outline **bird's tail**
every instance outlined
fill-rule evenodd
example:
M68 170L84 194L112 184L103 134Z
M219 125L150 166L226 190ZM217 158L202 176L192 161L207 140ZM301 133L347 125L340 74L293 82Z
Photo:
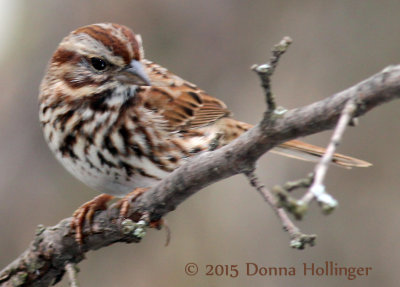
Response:
M297 140L292 140L279 145L271 150L271 152L288 157L306 161L317 162L322 157L326 150L325 148L313 145ZM225 145L236 138L246 131L253 127L252 125L229 118L220 119L222 128L223 125L223 139ZM368 167L372 165L371 163L356 158L341 154L335 153L333 156L332 162L337 165L348 168L357 167Z

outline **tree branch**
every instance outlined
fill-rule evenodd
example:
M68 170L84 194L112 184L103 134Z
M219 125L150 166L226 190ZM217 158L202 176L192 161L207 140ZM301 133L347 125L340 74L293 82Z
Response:
M389 67L366 80L344 91L304 107L291 110L279 116L268 117L264 116L260 123L231 143L219 149L201 154L179 168L137 199L130 209L133 220L138 221L144 213L151 221L158 220L199 190L215 182L240 173L250 173L259 157L275 146L288 140L333 128L337 122L346 103L350 100L354 100L357 104L353 115L359 117L376 106L400 97L400 65ZM35 238L31 243L27 250L8 266L0 272L0 286L48 286L59 281L64 274L67 264L75 264L84 259L85 252L98 249L117 242L137 242L141 240L139 234L143 234L143 224L138 226L131 222L125 220L124 225L118 224L118 209L109 208L108 210L96 212L91 232L88 225L84 226L85 239L83 244L80 248L75 241L73 232L70 228L71 218L64 219L55 226L46 228L39 226Z

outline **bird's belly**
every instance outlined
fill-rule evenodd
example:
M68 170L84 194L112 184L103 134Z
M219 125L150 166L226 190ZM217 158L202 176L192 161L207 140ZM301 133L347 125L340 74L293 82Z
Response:
M106 193L114 196L121 197L139 187L151 187L164 177L157 177L151 174L143 175L137 172L133 171L127 173L126 169L122 167L98 167L81 160L74 160L69 157L63 157L60 155L56 156L65 168L78 179L90 187L102 193ZM169 173L165 173L166 176Z
M100 192L121 197L132 191L138 187L151 187L167 175L181 163L176 162L174 166L169 165L168 168L153 161L148 156L122 155L113 155L108 151L103 148L99 148L96 144L89 145L85 142L78 141L66 151L61 148L57 141L49 141L50 148L60 163L72 174L78 179L90 187Z

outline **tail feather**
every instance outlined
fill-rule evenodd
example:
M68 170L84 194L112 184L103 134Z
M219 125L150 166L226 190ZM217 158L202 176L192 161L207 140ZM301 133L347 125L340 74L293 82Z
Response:
M270 152L297 159L307 161L317 162L322 157L326 150L325 148L313 145L297 140L292 140L279 145L270 151ZM252 127L252 125L229 118L224 118L219 120L220 130L224 136L223 137L223 145L228 143ZM339 166L348 168L357 167L370 167L372 164L363 160L337 153L334 153L332 161L333 163Z
M323 155L327 149L296 140L292 140L287 142L286 142L271 150L271 152L293 158L301 160L317 162ZM356 158L341 154L337 153L333 154L332 162L339 166L348 168L357 167L368 167L372 165L371 163Z

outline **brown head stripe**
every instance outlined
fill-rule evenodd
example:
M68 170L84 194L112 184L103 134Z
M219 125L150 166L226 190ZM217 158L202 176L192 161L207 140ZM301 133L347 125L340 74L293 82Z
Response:
M90 25L83 27L79 28L72 33L76 34L85 33L100 42L106 47L110 49L114 54L122 57L127 65L131 60L129 53L129 51L126 46L127 43L122 39L117 38L116 36L112 35L109 30L97 25ZM112 24L112 29L121 29L123 33L127 38L132 46L136 59L139 54L139 46L135 38L133 33L128 28L116 24Z
M116 24L112 24L113 27L117 29L121 29L121 31L126 38L128 39L134 53L134 59L137 60L141 60L140 57L140 49L139 44L136 39L135 34L127 27L122 25Z
M52 60L53 63L57 65L61 65L67 62L71 63L78 62L80 57L76 52L63 49L58 49L54 54Z

